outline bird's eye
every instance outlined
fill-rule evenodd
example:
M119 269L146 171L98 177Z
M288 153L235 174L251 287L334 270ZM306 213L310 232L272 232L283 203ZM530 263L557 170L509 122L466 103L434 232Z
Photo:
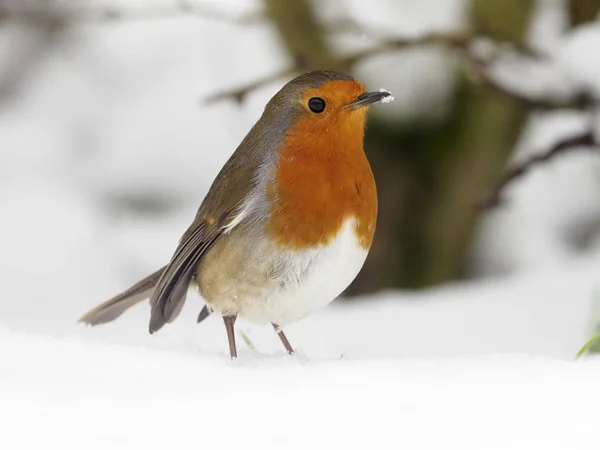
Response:
M313 112L318 114L324 111L326 106L326 102L321 98L317 97L314 97L309 99L308 104L309 109Z

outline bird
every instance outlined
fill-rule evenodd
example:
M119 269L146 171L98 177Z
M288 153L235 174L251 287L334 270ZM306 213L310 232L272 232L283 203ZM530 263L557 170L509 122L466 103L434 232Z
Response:
M363 266L374 237L378 208L375 179L363 147L367 111L372 104L392 101L390 92L383 90L368 92L362 83L350 75L328 70L315 70L300 75L285 84L267 103L262 114L218 174L201 204L190 226L183 234L168 264L143 279L125 291L87 312L79 321L92 326L110 322L134 305L148 298L150 303L149 333L153 334L176 319L183 308L189 287L197 287L206 303L198 318L199 322L211 314L220 314L226 329L230 358L237 358L234 324L238 315L258 324L272 324L288 354L295 352L281 327L300 320L331 302L340 295L355 278Z

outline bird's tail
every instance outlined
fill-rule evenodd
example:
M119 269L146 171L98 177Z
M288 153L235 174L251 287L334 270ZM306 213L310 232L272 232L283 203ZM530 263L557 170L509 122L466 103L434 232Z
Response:
M165 266L141 280L125 291L97 306L81 317L79 321L93 326L113 321L120 316L128 309L140 302L150 297L161 275L166 268Z

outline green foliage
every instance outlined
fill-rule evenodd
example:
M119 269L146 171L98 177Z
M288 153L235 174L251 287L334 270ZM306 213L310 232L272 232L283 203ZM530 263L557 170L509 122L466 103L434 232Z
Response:
M589 340L583 346L576 355L576 360L582 356L587 353L600 353L600 333L597 333Z
M576 359L582 356L587 353L592 354L600 353L600 295L594 295L592 298L592 307L591 318L596 324L594 327L593 332L595 333L583 346L576 355Z

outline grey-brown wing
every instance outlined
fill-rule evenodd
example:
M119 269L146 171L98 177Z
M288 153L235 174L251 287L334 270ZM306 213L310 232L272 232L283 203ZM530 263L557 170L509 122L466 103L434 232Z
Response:
M152 309L149 328L151 334L157 331L165 324L171 322L176 318L183 306L188 288L198 262L219 238L224 233L229 231L240 222L248 211L248 205L246 201L253 190L257 181L256 174L266 149L261 147L261 139L255 126L223 167L217 176L199 209L193 224L186 232L166 269L159 280L151 299Z
M150 299L151 307L151 314L149 328L150 333L154 333L167 323L172 322L178 315L185 301L187 290L194 273L197 264L204 254L208 251L221 235L225 229L210 224L205 220L196 220L190 227L184 235L171 260L166 269L162 274Z

